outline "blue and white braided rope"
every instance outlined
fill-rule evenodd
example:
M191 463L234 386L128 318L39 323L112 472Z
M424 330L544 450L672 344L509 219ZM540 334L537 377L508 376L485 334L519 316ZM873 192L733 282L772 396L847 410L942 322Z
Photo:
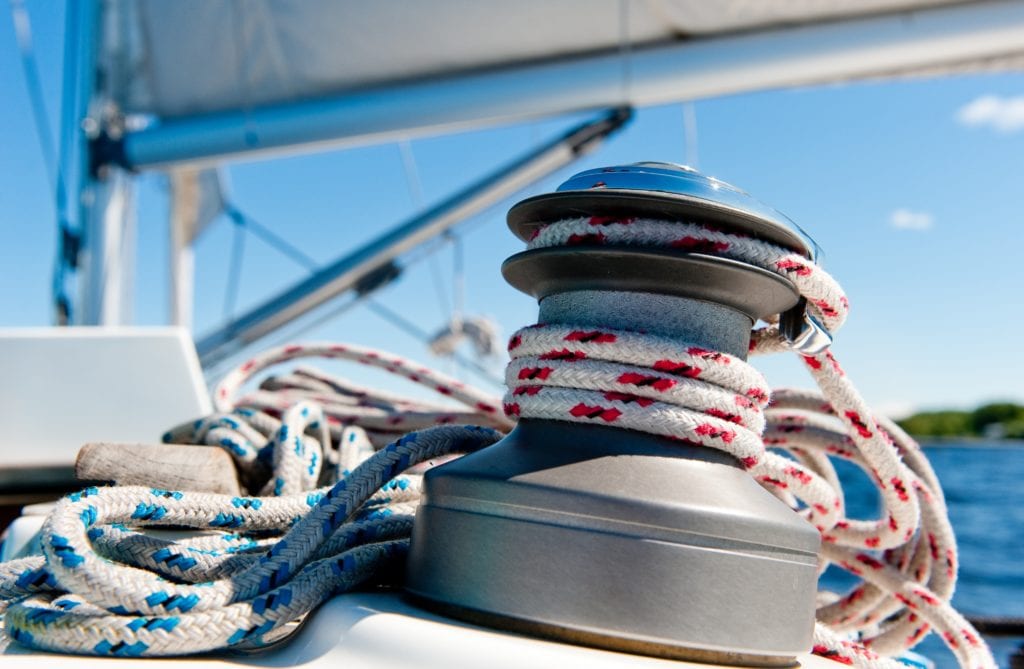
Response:
M61 500L42 531L44 555L0 564L0 600L7 634L17 642L37 648L82 654L126 656L151 656L191 654L242 644L259 644L274 630L308 613L327 597L373 579L400 561L406 550L414 507L406 501L400 474L413 465L451 453L471 452L496 441L502 434L488 427L444 426L410 434L379 451L330 488L271 497L241 497L129 487L90 488ZM167 525L204 530L232 529L237 533L199 537L185 542L169 542L132 532L128 527ZM267 532L286 532L274 541L258 538Z

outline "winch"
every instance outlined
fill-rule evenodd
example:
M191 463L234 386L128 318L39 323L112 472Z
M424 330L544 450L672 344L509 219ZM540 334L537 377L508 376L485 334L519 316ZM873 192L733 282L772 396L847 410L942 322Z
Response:
M429 471L414 528L406 592L428 607L476 623L588 645L657 656L764 666L785 666L811 646L819 531L756 482L731 455L681 440L607 425L522 417L513 431L496 445ZM601 226L641 218L697 223L724 232L764 240L813 260L816 246L786 218L735 187L678 165L642 163L584 171L568 179L557 191L520 201L508 214L509 227L526 242L549 223L583 217L593 231L571 237L569 244L528 250L510 257L501 268L509 284L539 299L539 325L567 325L598 338L602 328L641 333L676 343L680 351L696 348L746 359L753 323L787 313L797 315L796 333L816 347L825 334L820 327L805 332L800 294L788 279L751 264L703 252L700 243L659 249L605 243Z

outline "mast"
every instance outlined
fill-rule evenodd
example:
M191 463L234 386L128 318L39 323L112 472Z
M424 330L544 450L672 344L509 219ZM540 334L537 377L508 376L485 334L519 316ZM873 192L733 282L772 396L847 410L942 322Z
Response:
M118 110L101 86L102 72L111 73L121 46L119 3L81 0L68 4L69 24L77 26L77 31L68 48L75 48L75 66L65 71L65 96L63 121L68 142L67 155L76 157L70 186L71 204L77 212L77 226L81 246L78 255L78 308L73 310L71 321L78 325L118 325L130 322L130 302L135 244L135 208L132 179L124 168L101 161L100 149L112 138L119 138L122 132Z

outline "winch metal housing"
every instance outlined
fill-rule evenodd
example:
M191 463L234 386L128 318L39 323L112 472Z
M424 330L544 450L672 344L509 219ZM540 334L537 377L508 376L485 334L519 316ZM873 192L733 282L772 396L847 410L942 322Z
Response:
M604 426L525 418L498 444L429 471L414 527L406 590L415 601L466 621L575 643L654 656L753 666L788 666L812 644L819 532L761 486L728 454L643 433ZM694 253L609 246L533 249L511 256L502 267L509 284L539 299L539 323L640 330L745 359L754 322L791 310L799 304L798 291L787 279L746 263ZM788 219L738 189L683 167L660 162L582 171L554 192L526 199L509 210L508 225L524 242L543 224L579 216L627 216L700 223L772 242L813 260L817 247Z

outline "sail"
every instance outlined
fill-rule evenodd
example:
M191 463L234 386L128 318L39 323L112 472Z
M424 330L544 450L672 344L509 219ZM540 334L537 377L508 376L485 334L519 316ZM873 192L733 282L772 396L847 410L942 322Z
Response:
M197 0L119 0L131 7L121 25L135 36L121 42L133 48L133 76L124 81L127 90L117 92L126 111L170 118L298 101L401 82L439 79L470 72L495 71L525 64L573 59L590 55L709 40L726 36L790 27L839 22L897 13L913 20L913 11L954 4L946 0L737 0L714 2L703 0L518 0L514 2L487 0L386 0L382 2L250 0L246 2ZM988 58L950 62L943 54L935 54L936 64L944 68L988 65ZM886 74L883 63L876 74Z
M100 33L100 63L110 63L99 93L139 123L130 123L115 156L132 169L165 168L283 150L309 150L341 141L380 141L618 106L642 106L734 94L763 89L912 74L1018 67L1024 62L1024 4L1018 1L954 2L947 0L578 0L457 0L360 2L347 0L178 0L108 0Z

